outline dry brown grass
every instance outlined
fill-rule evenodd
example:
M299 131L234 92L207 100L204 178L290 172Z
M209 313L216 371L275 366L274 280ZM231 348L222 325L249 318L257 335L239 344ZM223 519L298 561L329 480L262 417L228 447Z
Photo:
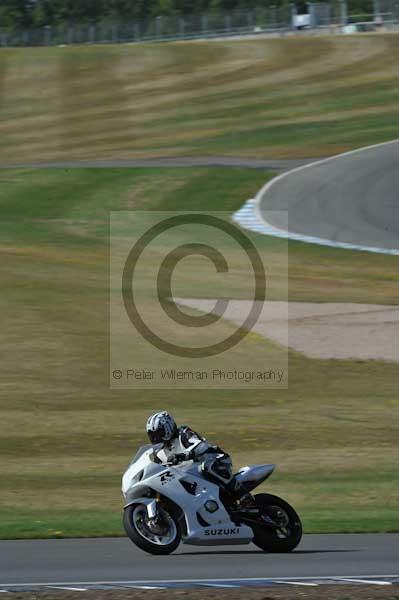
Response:
M0 162L12 162L99 158L120 158L219 153L254 156L305 156L327 154L358 145L364 142L395 137L399 101L395 90L398 36L392 35L343 36L197 43L193 42L135 46L3 50L0 57ZM345 136L339 131L318 131L320 124L344 122L350 135ZM292 125L301 128L290 133L285 129ZM391 132L386 131L386 117L391 124Z
M0 315L6 316L1 325L2 371L0 454L2 535L53 535L55 530L77 533L118 533L120 529L120 475L131 455L145 439L144 424L149 412L165 407L231 452L237 465L254 462L276 462L279 467L268 488L294 502L304 519L307 530L394 529L398 490L398 372L396 366L374 361L365 362L312 360L291 352L288 390L240 390L211 392L206 390L110 390L108 375L109 344L107 328L108 277L105 216L110 207L178 208L185 205L231 207L253 194L266 177L261 173L213 169L141 171L84 171L1 172L0 206L7 217L2 224ZM398 276L395 258L293 244L290 256L290 299L324 301L338 298L352 302L397 303ZM283 242L270 239L271 297L277 300L283 289L277 273ZM240 351L259 360L270 352L263 339L250 336ZM100 519L87 520L93 505L106 512ZM200 273L194 291L198 294L204 286ZM242 293L239 276L234 280L238 299ZM67 511L74 513L68 522L60 526ZM378 494L385 502L375 501Z

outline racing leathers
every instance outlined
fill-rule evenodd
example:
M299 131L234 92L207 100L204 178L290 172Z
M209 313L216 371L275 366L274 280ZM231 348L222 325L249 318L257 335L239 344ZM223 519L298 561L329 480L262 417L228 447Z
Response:
M163 462L170 462L174 464L185 461L192 460L201 464L201 469L207 478L224 487L231 493L240 497L245 495L246 491L235 479L232 473L232 461L229 455L221 450L218 446L212 445L204 438L187 426L182 426L177 429L176 433L169 442L164 442L162 449L157 452L158 458Z

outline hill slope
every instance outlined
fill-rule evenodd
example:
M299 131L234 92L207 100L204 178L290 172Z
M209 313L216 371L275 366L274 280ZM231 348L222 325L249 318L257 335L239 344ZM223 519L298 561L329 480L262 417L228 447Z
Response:
M266 157L310 157L335 153L350 148L399 137L399 92L396 73L399 51L399 36L394 34L306 37L213 42L191 42L166 44L0 50L0 162L42 160L109 158L210 154L214 153Z

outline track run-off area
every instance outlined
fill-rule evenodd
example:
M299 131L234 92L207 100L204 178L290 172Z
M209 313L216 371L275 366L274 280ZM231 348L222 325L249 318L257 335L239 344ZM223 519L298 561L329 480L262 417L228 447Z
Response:
M181 545L175 553L166 557L149 555L136 548L127 538L114 538L13 541L0 541L0 591L40 590L57 588L99 589L135 587L151 588L218 587L236 587L251 585L278 585L282 583L303 586L352 583L386 585L399 583L398 557L399 553L399 534L332 534L328 535L306 535L297 550L289 554L267 554L260 551L254 546L227 546L208 548Z

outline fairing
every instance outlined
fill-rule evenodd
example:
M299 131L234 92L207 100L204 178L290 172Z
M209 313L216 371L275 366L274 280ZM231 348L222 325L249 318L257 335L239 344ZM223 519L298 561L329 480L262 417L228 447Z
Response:
M230 544L234 543L245 544L252 540L253 536L252 529L245 525L238 526L232 522L229 515L220 499L218 485L204 479L197 464L190 462L186 462L177 467L167 466L153 462L153 449L149 448L138 455L138 459L130 464L123 477L122 484L122 489L127 505L145 500L147 505L149 492L155 492L170 500L182 509L185 517L187 534L183 538L184 543L200 545ZM206 510L205 503L210 500L216 501L218 508L213 513ZM180 483L181 478L188 484L191 491L187 491L187 487Z
M244 485L247 490L250 491L254 489L269 477L273 472L276 466L272 464L262 464L260 465L251 465L243 467L236 476L237 480Z

